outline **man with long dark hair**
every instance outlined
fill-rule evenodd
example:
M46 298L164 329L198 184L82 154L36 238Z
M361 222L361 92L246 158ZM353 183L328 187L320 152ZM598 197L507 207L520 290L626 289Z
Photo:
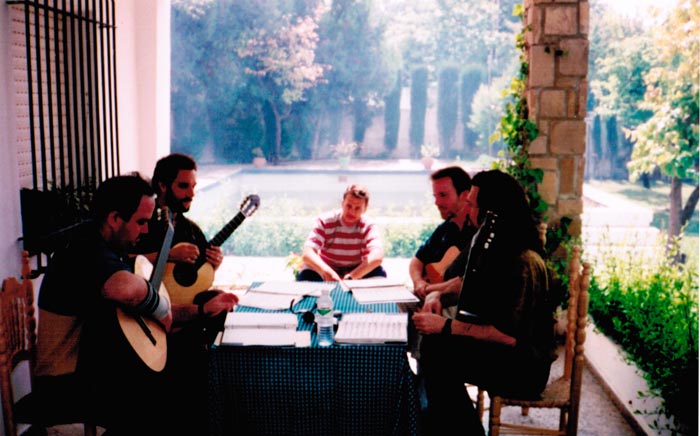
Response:
M460 292L428 294L422 310L412 316L417 330L424 335L421 345L421 370L424 377L428 404L425 423L427 434L447 434L450 429L459 428L463 434L476 435L485 433L463 383L471 383L493 392L525 398L537 398L545 386L555 357L554 306L549 289L549 277L543 257L543 245L524 190L514 178L498 170L480 172L473 178L468 200L470 219L480 226L472 242ZM441 316L442 306L455 303L459 305L457 316L453 319Z

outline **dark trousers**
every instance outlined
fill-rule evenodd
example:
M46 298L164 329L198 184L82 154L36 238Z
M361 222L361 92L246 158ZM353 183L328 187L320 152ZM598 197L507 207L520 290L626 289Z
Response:
M323 281L321 275L315 271L311 269L304 269L299 272L296 278L297 281ZM361 278L382 277L387 277L387 274L383 267L380 265ZM347 267L348 268L337 269L336 271L341 277L354 269L357 266Z
M182 330L168 335L168 360L165 371L165 376L168 381L167 393L164 397L167 406L168 420L165 419L167 431L163 433L172 436L206 435L208 430L208 351L218 332L223 329L226 313L221 313L215 317L191 321ZM194 300L194 304L202 304L215 296L220 291L206 291L197 295Z
M427 399L427 407L424 413L423 427L426 435L441 435L450 434L458 427L460 434L473 435L484 435L484 429L474 406L465 389L465 383L477 385L485 389L505 395L527 398L538 397L545 385L549 374L550 365L534 362L524 357L518 349L461 336L425 335L420 344L420 369Z

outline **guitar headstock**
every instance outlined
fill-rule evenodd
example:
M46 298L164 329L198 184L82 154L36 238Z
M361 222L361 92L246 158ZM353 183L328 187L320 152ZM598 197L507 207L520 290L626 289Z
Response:
M483 222L479 231L479 239L483 244L482 250L488 250L495 237L496 227L498 218L498 214L489 210L486 212L484 222Z
M242 202L240 206L240 212L246 217L251 216L258 208L260 204L260 200L259 196L255 194L251 194L246 197Z

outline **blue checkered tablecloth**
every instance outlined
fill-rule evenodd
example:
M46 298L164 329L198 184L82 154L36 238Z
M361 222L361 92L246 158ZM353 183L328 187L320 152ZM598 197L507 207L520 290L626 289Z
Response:
M221 346L211 351L210 362L210 435L266 435L273 436L302 435L306 436L417 435L419 403L416 380L408 365L405 345L334 345L326 348L318 347L315 335L313 331L311 347L301 348L291 347ZM359 305L349 293L336 289L331 292L335 307L343 313L358 312L398 312L398 306L393 303ZM306 297L294 307L295 311L312 310L316 297ZM299 314L299 330L314 330L313 323L304 322ZM241 307L239 310L258 311L262 310Z

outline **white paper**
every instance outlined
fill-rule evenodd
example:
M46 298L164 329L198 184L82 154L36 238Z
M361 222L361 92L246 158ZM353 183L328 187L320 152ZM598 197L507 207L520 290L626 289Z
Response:
M270 310L280 310L289 309L293 301L295 304L303 298L303 295L277 294L262 292L249 291L239 297L238 305L255 308Z
M271 313L249 312L241 312L235 311L227 314L225 321L225 328L271 328L296 329L298 325L298 320L297 315L290 313Z
M339 343L356 344L371 343L385 343L389 342L406 343L408 338L407 328L408 324L408 313L348 313L344 314L339 324L338 330L335 336L335 341Z
M386 287L358 288L352 290L353 297L360 304L376 303L391 302L418 302L419 300L409 289L404 286L388 286Z
M363 288L385 287L394 286L404 286L404 281L394 278L390 278L380 277L378 278L373 278L354 280L343 280L344 285L351 290Z
M332 283L305 281L266 281L251 290L256 292L289 295L301 295L320 296L323 289L332 290L336 285Z
M228 328L224 330L221 343L223 345L233 345L248 346L252 345L275 346L309 346L310 342L310 331L297 331L293 329L269 328L247 329L249 328Z

